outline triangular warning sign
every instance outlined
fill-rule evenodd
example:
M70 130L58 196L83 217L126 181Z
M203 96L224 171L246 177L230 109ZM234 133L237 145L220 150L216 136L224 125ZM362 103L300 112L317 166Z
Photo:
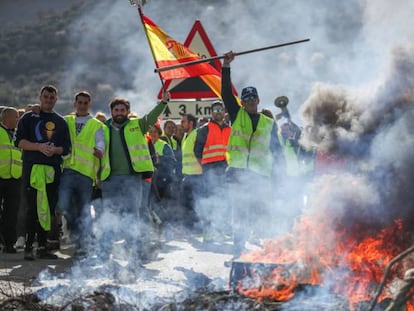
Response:
M217 98L216 94L207 86L201 78L197 77L192 77L192 78L169 80L165 81L165 88L169 90L171 99L192 99L213 98ZM196 20L187 38L184 43L184 46L196 53L202 58L207 58L217 56L216 52L213 47L200 21ZM218 60L214 60L210 64L218 70L218 72L221 72L221 62ZM162 99L162 88L158 94L158 99Z

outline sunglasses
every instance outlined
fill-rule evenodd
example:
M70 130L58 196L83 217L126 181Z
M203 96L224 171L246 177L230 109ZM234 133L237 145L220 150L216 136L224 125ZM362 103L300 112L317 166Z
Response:
M215 113L219 113L224 111L224 109L222 108L216 108L211 110Z

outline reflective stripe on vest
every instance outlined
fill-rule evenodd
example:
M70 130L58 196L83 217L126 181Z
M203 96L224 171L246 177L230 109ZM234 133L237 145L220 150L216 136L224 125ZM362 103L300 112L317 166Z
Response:
M273 162L270 149L270 142L272 129L274 125L274 121L260 113L259 121L255 132L253 132L252 122L248 114L243 107L240 109L232 126L230 138L227 150L228 150L228 159L230 167L239 168L246 168L261 175L270 176Z
M130 159L133 170L138 173L143 172L154 171L154 169L149 150L147 141L139 125L139 119L130 119L126 125L121 129L121 134L125 139L127 145L128 155ZM105 154L102 160L102 174L101 179L104 180L109 177L111 169L110 170L109 148L110 150L110 128L106 127L104 131L106 146L109 146L105 151Z
M209 122L207 126L208 126L208 135L203 150L202 160L202 164L203 164L226 160L226 154L228 141L230 136L231 128L227 126L222 129L220 127L217 123L213 122Z
M197 132L195 128L190 134L184 137L182 145L182 173L188 175L198 175L202 174L202 168L194 154L194 149Z
M63 168L68 168L76 171L94 180L96 179L99 168L99 159L94 156L95 138L95 134L99 129L103 128L103 124L98 120L94 118L89 119L83 127L78 135L76 135L76 115L69 115L65 117L68 126L72 147L70 155L63 160Z
M12 178L17 179L22 176L22 154L20 149L14 146L14 143L10 139L8 132L2 127L0 127L0 178L4 179L8 179Z

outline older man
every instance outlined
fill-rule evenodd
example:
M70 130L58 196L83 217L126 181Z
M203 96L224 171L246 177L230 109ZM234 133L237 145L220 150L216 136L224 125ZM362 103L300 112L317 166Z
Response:
M15 129L18 121L18 111L14 108L5 106L1 113L0 134L0 232L3 237L5 245L4 253L17 253L14 244L17 239L16 233L17 217L20 203L21 191L21 179L22 171L21 150L15 147L13 141Z

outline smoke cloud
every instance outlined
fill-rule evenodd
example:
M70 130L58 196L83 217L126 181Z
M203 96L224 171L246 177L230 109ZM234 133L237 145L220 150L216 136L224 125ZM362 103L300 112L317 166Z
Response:
M405 42L410 35L406 32L410 18L399 18L408 14L410 5L408 1L401 0L391 9L386 1L371 3L367 1L355 0L339 3L323 0L310 3L302 0L291 3L263 0L254 5L249 1L186 1L182 0L173 2L149 1L143 8L144 13L178 41L184 42L195 20L199 18L219 55L231 50L240 51L307 38L312 40L307 43L241 56L233 63L233 82L238 90L247 85L253 85L258 88L262 107L272 107L273 99L283 94L290 98L290 110L299 123L297 111L309 95L315 82L356 86L370 83L383 71L390 48L395 44ZM154 64L140 20L135 8L131 7L128 2L99 1L90 3L74 23L68 33L83 35L72 38L73 44L81 45L90 50L90 59L69 59L66 85L71 88L85 72L93 72L96 66L106 67L108 73L101 77L103 86L115 80L124 82L126 88L113 91L118 95L128 96L137 112L142 115L151 107L161 86L158 76L153 73ZM125 76L112 76L109 56L113 53L122 57L122 66ZM97 59L105 56L105 63L97 63Z
M307 147L337 155L346 159L345 171L316 178L311 182L298 180L294 185L287 185L286 193L295 193L297 188L304 187L309 201L302 211L311 218L326 222L334 229L341 225L357 222L383 227L399 216L411 222L414 193L411 189L414 184L414 140L411 127L414 122L412 107L414 96L414 47L407 44L413 38L414 26L411 14L414 10L414 2L406 0L386 1L351 0L342 2L326 0L306 1L261 0L254 3L246 0L194 1L187 0L165 1L150 0L143 8L145 14L178 41L183 42L196 19L200 19L218 54L232 50L236 52L310 37L309 43L237 57L232 64L232 80L237 90L248 85L257 86L261 102L260 108L273 108L274 97L284 95L290 98L289 109L293 119L305 129L301 142ZM85 46L90 51L89 58L68 60L68 71L62 84L74 90L85 72L93 73L96 66L104 67L106 75L101 77L106 96L100 100L109 102L112 95L129 97L134 111L141 115L147 113L154 104L161 85L158 76L153 73L154 63L138 14L126 1L105 1L90 2L68 31L74 44ZM264 221L273 221L272 232L279 233L289 228L291 221L302 212L301 200L277 198L263 208ZM112 54L121 55L124 76L113 76L110 59ZM113 81L122 81L124 87L116 90L109 89ZM211 221L220 223L222 215L209 215ZM252 189L250 195L257 193Z

